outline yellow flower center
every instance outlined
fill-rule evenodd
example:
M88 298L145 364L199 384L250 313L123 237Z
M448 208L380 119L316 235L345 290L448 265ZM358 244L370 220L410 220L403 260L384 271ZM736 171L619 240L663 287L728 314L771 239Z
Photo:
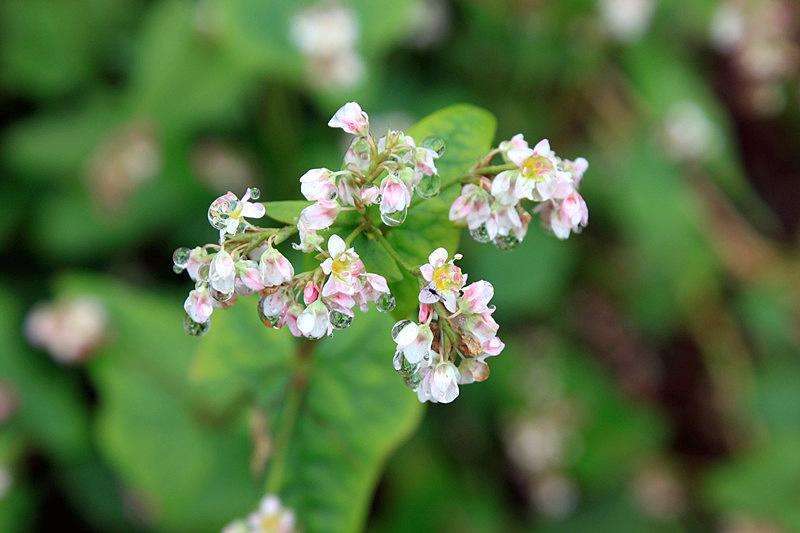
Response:
M446 291L451 289L455 286L453 269L451 264L445 264L435 269L432 278L433 284L437 291Z
M526 177L540 177L547 173L552 172L554 169L552 162L544 156L535 155L530 157L524 161L521 167L521 173Z
M350 272L351 262L346 254L341 254L333 260L332 267L332 272L336 277L341 278L348 276Z

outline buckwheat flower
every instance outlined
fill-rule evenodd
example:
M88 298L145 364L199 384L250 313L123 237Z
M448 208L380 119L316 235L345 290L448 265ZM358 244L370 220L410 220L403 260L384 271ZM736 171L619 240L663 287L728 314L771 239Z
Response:
M188 261L185 268L190 277L194 281L200 281L200 268L211 263L211 257L204 247L197 247L191 250Z
M505 236L512 235L516 236L520 234L524 237L527 227L523 221L516 207L498 204L493 204L491 213L485 224L488 236L490 240L494 240L499 236Z
M316 168L308 171L300 178L302 194L310 201L325 200L331 200L337 195L337 189L333 172L325 168Z
M27 338L32 345L46 350L56 361L67 364L79 362L87 358L102 342L106 335L108 318L104 306L98 301L89 297L78 297L51 303L39 304L33 308L26 318L24 327Z
M588 208L585 202L579 193L574 192L562 201L542 204L540 211L543 223L561 240L567 239L571 233L576 233L580 232L581 227L585 227L588 222Z
M335 201L328 199L321 199L303 209L299 215L298 228L302 225L307 229L315 231L325 229L331 226L335 220L339 212L340 207Z
M330 311L335 311L343 314L349 317L354 317L354 309L356 302L354 295L350 295L342 292L336 292L323 297L324 304L327 306Z
M382 276L372 273L366 273L361 276L361 289L354 296L356 302L362 311L368 311L368 302L374 302L378 300L382 294L389 294L390 292L386 279Z
M352 141L344 155L344 167L352 171L359 171L363 173L369 168L371 161L371 153L369 144L363 137L357 137ZM379 151L380 149L380 140L379 142Z
M185 301L184 306L185 311L194 322L201 324L207 322L213 313L214 305L214 300L207 288L203 287L190 291L189 295Z
M523 199L538 201L563 198L574 189L571 173L559 169L559 160L551 149L548 139L543 139L532 149L517 148L509 149L507 153L508 157L518 168L514 170L504 171L496 176L492 184L492 194L502 203L506 205L515 205L516 201Z
M229 191L212 202L208 211L208 219L212 226L220 230L221 234L235 234L240 231L242 227L248 224L243 218L260 218L264 216L266 211L263 204L252 202L249 201L252 194L251 189L248 189L240 201L236 195Z
M414 151L414 162L417 169L425 175L434 175L438 172L434 161L439 158L439 154L434 150L424 147L417 147Z
M449 213L449 219L454 222L459 223L465 223L469 229L476 229L485 223L488 219L491 213L491 196L486 190L479 186L474 184L467 184L462 187L461 194L456 198L451 206Z
M408 362L412 364L419 364L417 363L429 364L432 359L431 350L434 335L429 325L425 324L417 324L413 322L408 322L398 333L395 339L397 346L397 351L402 353Z
M300 315L303 311L303 307L297 303L293 303L288 306L283 315L282 324L287 327L292 335L296 337L300 337L305 336L298 326L298 320Z
M231 523L223 529L223 533L293 533L295 530L295 520L294 513L290 510L282 506L281 502L276 496L269 494L261 500L258 510L249 515L246 520L238 520Z
M266 288L261 270L258 262L251 260L244 260L236 263L237 275L236 281L240 284L235 283L235 289L237 293L243 293L242 284L250 293L260 291Z
M520 133L513 136L510 140L501 142L499 148L504 157L507 161L511 160L509 153L511 151L529 151L529 146L522 133ZM515 155L514 159L519 159L520 157Z
M329 310L321 300L316 300L302 311L297 318L297 329L301 332L303 336L313 339L318 339L328 335L332 332L332 326L330 321Z
M443 403L451 403L459 394L458 384L460 376L458 368L451 361L443 361L435 366L432 372L430 384L430 400L434 402Z
M261 314L272 322L281 322L285 314L291 303L291 299L286 290L280 289L266 295L260 299L258 304L260 307Z
M565 171L571 173L574 188L578 188L582 180L585 173L589 167L589 163L584 157L580 157L573 160L562 160L562 165Z
M474 314L492 313L495 310L488 305L494 293L493 285L485 280L480 280L464 287L461 296L458 300L458 309L465 313Z
M381 213L392 213L405 210L411 204L411 193L407 185L400 177L395 174L391 174L384 178L381 184L380 192L381 196L380 209Z
M353 135L364 136L368 133L369 127L369 123L368 116L356 102L349 102L341 107L328 122L328 126L334 128L340 128L346 132Z
M215 290L224 294L232 294L234 291L234 286L236 275L236 268L233 259L229 253L222 249L215 254L211 261L209 271L209 285Z
M448 252L443 248L438 248L430 254L428 263L420 267L420 271L423 277L428 283L419 293L419 299L421 303L431 304L442 301L449 312L456 312L458 293L466 282L467 276L452 262L462 257L457 253L452 260L448 262Z
M259 268L262 280L266 287L274 287L290 281L294 275L294 268L284 255L272 246L268 246L261 256L259 263Z

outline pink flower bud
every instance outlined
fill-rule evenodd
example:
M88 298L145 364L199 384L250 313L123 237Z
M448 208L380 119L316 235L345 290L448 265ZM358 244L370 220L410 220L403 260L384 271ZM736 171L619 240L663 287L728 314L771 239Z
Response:
M208 290L204 288L191 290L184 304L184 309L192 320L198 323L203 323L207 322L212 314L214 307L213 299Z
M292 265L283 254L271 246L269 246L260 257L259 268L263 284L268 287L277 286L290 281L294 275L294 270Z
M310 280L305 286L303 292L304 304L309 305L318 299L320 292L319 286Z
M325 229L331 226L337 217L339 210L339 206L335 201L323 199L315 202L302 210L299 217L298 226L303 225L306 229L315 231Z
M308 171L300 178L302 194L310 201L325 200L329 200L335 197L337 191L334 177L332 172L325 168L316 168Z
M472 314L481 313L491 313L495 310L491 308L487 305L492 298L494 293L493 286L488 281L480 280L464 287L462 295L459 299L459 307L463 312Z
M380 211L383 213L392 213L405 210L411 204L411 194L406 184L396 175L391 174L385 178L381 184L381 196Z
M335 128L340 128L349 134L363 136L367 134L369 127L369 123L368 116L356 102L349 102L342 106L329 121L328 126Z

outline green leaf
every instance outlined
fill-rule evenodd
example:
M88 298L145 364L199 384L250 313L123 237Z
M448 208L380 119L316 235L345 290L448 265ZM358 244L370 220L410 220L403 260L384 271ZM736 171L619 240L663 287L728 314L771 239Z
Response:
M410 128L408 132L419 144L429 137L438 137L444 139L446 146L445 154L436 162L442 182L442 190L439 196L428 200L419 201L410 207L407 219L402 225L388 231L388 240L408 263L415 266L425 263L429 254L437 247L446 247L452 254L458 245L459 231L448 219L449 206L459 191L456 181L489 150L495 133L495 119L488 111L466 104L457 104L433 113Z
M484 155L490 148L495 135L496 121L491 113L481 108L467 104L455 104L425 117L406 132L413 137L417 143L422 143L427 137L439 137L445 140L446 146L444 154L436 163L442 182L442 191L451 185Z
M353 246L361 258L368 272L380 274L390 282L402 280L402 274L395 261L383 247L383 246L370 236L360 235L353 241Z
M266 215L273 220L287 224L296 224L300 213L303 209L313 202L302 200L291 200L289 201L279 201L267 202L264 204L266 209Z
M390 317L374 312L366 315L359 315L350 328L320 342L311 355L310 367L298 366L295 382L303 376L308 379L307 388L302 392L295 423L291 426L288 412L284 411L280 423L283 428L290 427L283 475L272 481L273 487L279 490L308 531L358 531L362 529L372 491L377 481L381 466L390 452L407 437L420 420L421 408L414 394L404 387L391 368L392 341L389 333L392 323Z
M101 450L122 477L154 512L153 520L159 529L218 530L223 524L254 509L263 493L263 481L249 473L251 445L243 404L232 400L258 398L267 420L267 438L275 446L267 470L276 490L307 530L356 531L362 526L379 471L388 454L408 435L418 421L422 410L414 394L407 390L392 369L391 318L374 312L358 316L350 328L318 343L308 357L298 357L285 331L266 330L257 317L253 298L213 314L211 331L200 340L184 336L180 324L183 313L178 298L165 299L113 282L90 278L67 281L65 292L93 293L105 303L113 319L115 343L106 347L90 368L100 396L98 431Z

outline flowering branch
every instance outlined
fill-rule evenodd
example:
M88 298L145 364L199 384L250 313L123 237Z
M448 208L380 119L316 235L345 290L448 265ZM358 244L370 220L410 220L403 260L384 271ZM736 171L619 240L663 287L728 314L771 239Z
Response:
M207 214L210 224L219 231L219 243L175 250L173 258L175 272L187 272L196 285L184 303L186 332L197 336L207 332L213 310L232 306L240 295L259 294L258 313L266 327L287 328L294 336L318 340L352 324L355 306L366 312L371 302L381 312L391 311L397 304L383 275L368 272L353 244L362 232L378 243L399 267L420 282L418 323L405 320L396 323L391 334L397 344L394 366L421 401L450 402L458 395L458 386L488 378L487 359L502 352L503 344L496 335L498 326L492 317L493 286L485 280L466 285L467 277L454 262L462 257L456 253L450 261L446 249L434 249L425 265L414 266L394 247L370 214L377 210L381 224L394 229L405 222L414 196L424 200L439 194L442 185L436 165L445 148L445 141L431 136L419 143L401 131L390 131L378 140L370 133L369 118L357 103L351 102L340 108L327 124L353 136L338 172L323 168L311 169L299 178L302 195L312 203L300 211L296 224L277 228L258 227L249 222L267 214L257 189L248 189L241 199L229 192L212 202ZM544 139L531 148L520 133L484 154L468 173L445 185L461 184L461 192L449 208L449 221L468 228L475 241L491 242L501 249L510 249L524 239L532 216L538 214L546 227L562 240L588 223L588 209L577 188L589 164L582 157L573 161L559 158ZM302 343L278 440L278 455L270 473L269 490L275 490L281 479L282 435L291 433L304 382L310 343ZM300 240L291 246L320 260L317 268L296 274L292 265L276 247L297 233ZM358 212L358 223L344 239L330 231L342 212ZM536 203L530 213L523 204Z

